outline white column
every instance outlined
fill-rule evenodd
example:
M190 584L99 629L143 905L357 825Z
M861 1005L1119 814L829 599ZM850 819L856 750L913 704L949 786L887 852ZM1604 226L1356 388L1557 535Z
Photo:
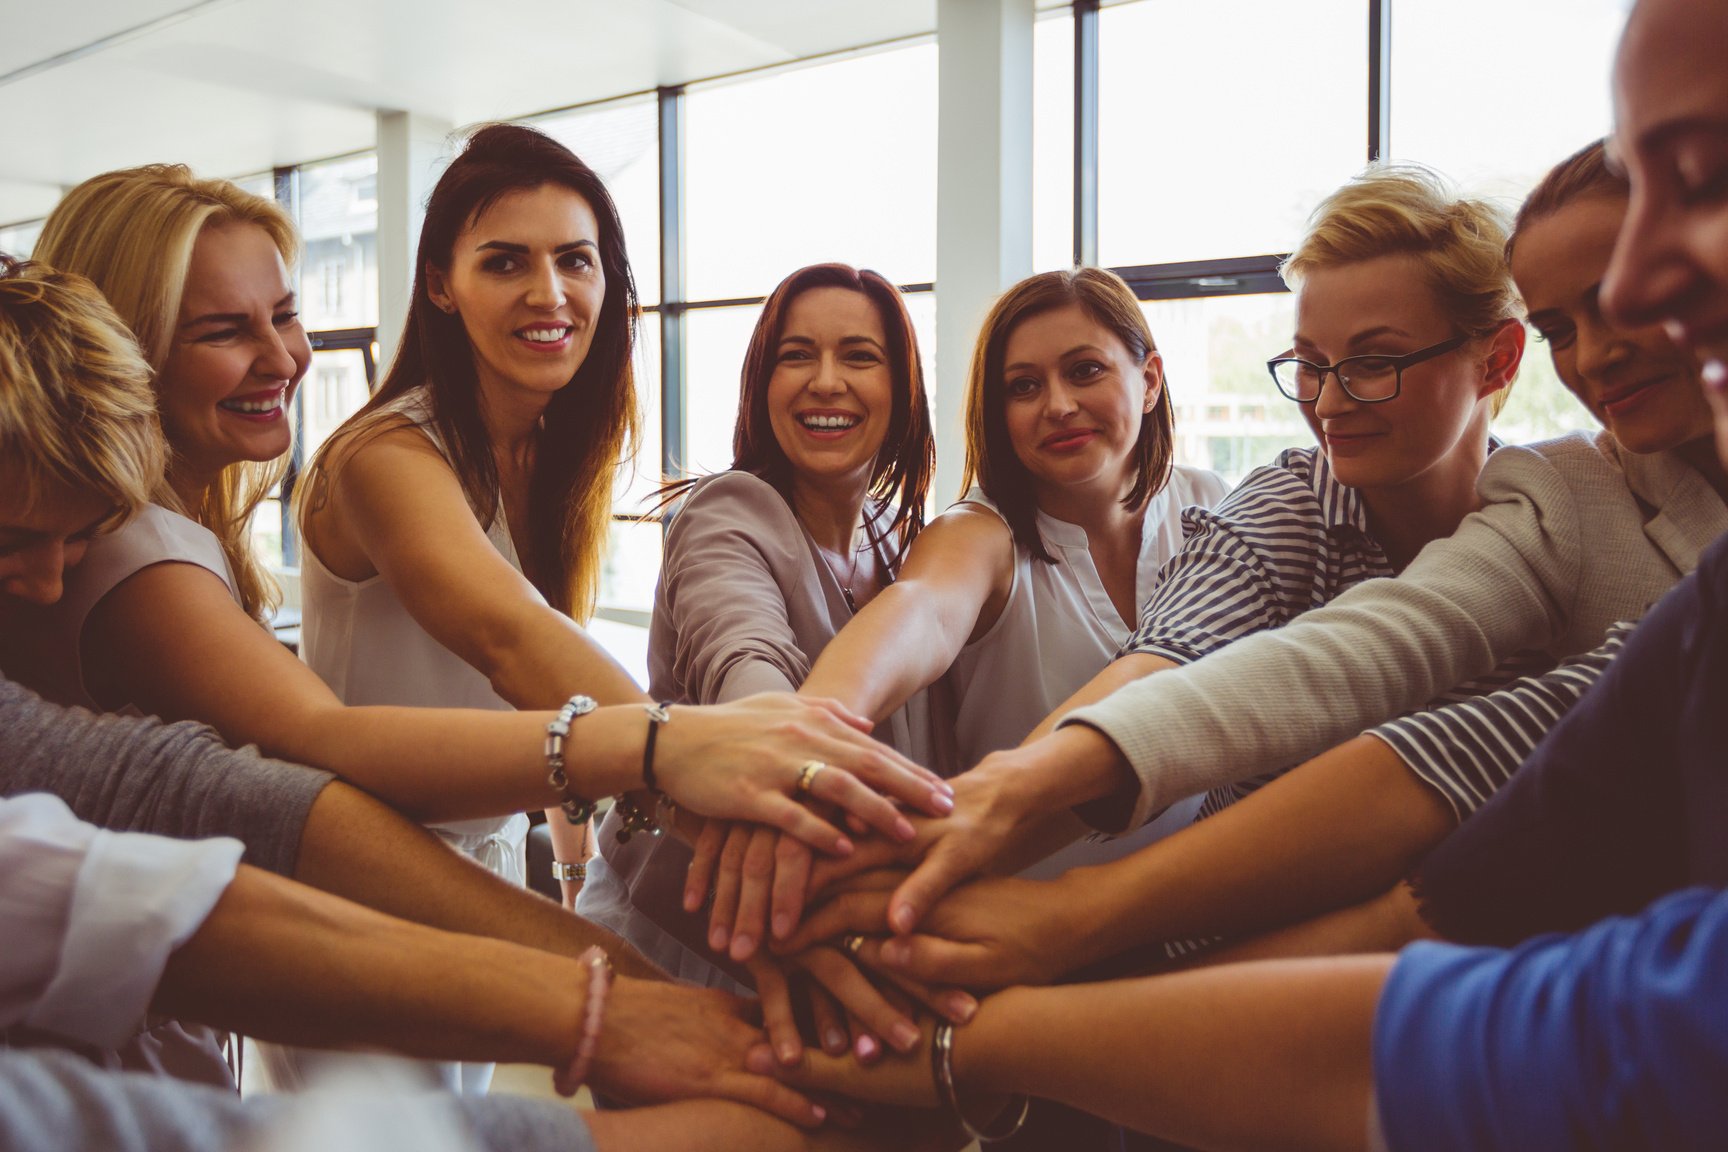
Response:
M378 195L378 223L377 250L380 305L378 332L380 377L391 361L408 312L415 257L426 200L449 159L452 123L417 113L381 110L377 113Z
M937 26L939 59L936 428L938 452L935 492L938 511L957 496L964 458L963 404L970 356L980 323L999 292L1031 273L1032 209L1032 121L1034 0L937 0Z

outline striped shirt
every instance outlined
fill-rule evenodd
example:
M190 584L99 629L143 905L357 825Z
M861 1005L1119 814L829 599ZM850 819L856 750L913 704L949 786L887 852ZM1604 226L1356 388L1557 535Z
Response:
M1281 626L1366 580L1397 575L1382 546L1371 536L1361 494L1339 482L1317 447L1284 450L1273 464L1254 471L1214 509L1191 508L1184 511L1185 546L1162 570L1157 589L1142 611L1139 627L1119 654L1149 653L1185 665L1252 633ZM1519 728L1479 704L1478 712L1446 714L1451 729L1470 734L1462 745L1438 738L1446 729L1435 726L1397 730L1395 736L1376 731L1404 755L1397 739L1410 746L1426 741L1417 774L1458 805L1456 797L1476 794L1492 774L1481 761L1485 751L1502 743L1502 733ZM1497 692L1525 675L1547 671L1554 663L1542 653L1519 653L1486 675L1453 688L1432 702L1430 708ZM1252 792L1279 773L1268 773L1212 790L1201 806L1200 817L1210 815ZM1501 783L1523 754L1504 762ZM1550 687L1555 699L1570 686L1563 680Z

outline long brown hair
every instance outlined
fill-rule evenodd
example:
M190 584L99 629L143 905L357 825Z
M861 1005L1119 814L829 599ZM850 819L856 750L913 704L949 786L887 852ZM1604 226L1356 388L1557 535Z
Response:
M374 397L333 435L313 464L309 480L336 463L332 451L352 452L369 436L394 426L395 414L387 407L416 388L428 389L433 425L446 447L469 504L484 526L499 512L499 477L484 419L475 359L460 316L444 313L429 296L428 268L448 269L458 234L506 194L555 184L571 189L586 201L596 216L605 289L592 345L570 382L556 393L545 410L529 488L528 548L523 558L526 575L552 606L582 620L591 613L598 591L617 467L634 453L639 424L632 358L638 303L617 208L597 174L567 148L538 131L517 125L489 124L476 130L433 188L422 227L409 314L394 361Z
M789 497L794 470L772 429L766 396L777 359L777 348L790 308L801 295L817 288L834 287L857 291L870 300L880 316L886 339L886 352L893 383L893 405L885 438L871 473L868 493L894 512L887 532L895 538L890 554L898 559L924 524L926 497L935 462L935 448L916 332L899 290L879 273L841 263L826 263L804 267L787 276L768 297L752 333L743 364L731 468L755 474ZM869 519L865 525L875 543L877 529Z
M1074 304L1120 339L1136 363L1143 363L1157 348L1137 300L1129 286L1116 274L1099 268L1079 267L1036 274L1014 285L996 301L982 326L971 361L965 407L966 449L961 496L975 484L998 506L1019 545L1042 561L1054 563L1037 529L1033 478L1014 450L1006 425L1004 367L1006 342L1017 326L1033 316ZM1173 407L1167 382L1153 408L1144 413L1133 456L1136 479L1121 504L1131 510L1140 508L1169 481L1173 462Z
M159 395L196 240L207 226L236 223L257 226L267 234L290 269L296 263L300 245L291 219L278 204L247 192L227 180L196 178L186 166L158 164L100 174L71 189L50 215L34 251L35 257L61 270L81 274L95 283L136 337L154 374ZM282 477L290 458L286 453L268 462L239 461L223 468L196 508L185 508L166 477L154 497L155 502L191 517L217 537L234 576L241 606L260 620L279 603L280 593L251 546L250 527L255 509ZM171 455L168 472L171 478L175 464Z

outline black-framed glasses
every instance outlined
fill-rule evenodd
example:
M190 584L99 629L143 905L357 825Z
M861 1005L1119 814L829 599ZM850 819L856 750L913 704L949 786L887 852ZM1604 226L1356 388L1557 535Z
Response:
M1468 336L1460 335L1404 355L1367 354L1342 358L1332 365L1321 365L1296 357L1273 358L1267 365L1277 387L1284 396L1300 404L1317 401L1328 373L1334 375L1347 395L1358 402L1375 403L1391 400L1400 394L1402 373L1405 369L1451 352L1467 342Z

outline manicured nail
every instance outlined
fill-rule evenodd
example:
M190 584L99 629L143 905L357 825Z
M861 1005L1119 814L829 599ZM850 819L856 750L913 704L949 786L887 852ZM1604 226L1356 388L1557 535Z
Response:
M964 1024L969 1021L975 1014L978 1008L978 1003L974 997L963 992L956 992L948 995L944 1002L946 1006L945 1013L952 1022Z
M945 814L951 812L954 807L952 792L946 792L936 789L932 794L933 803L936 808Z
M835 845L835 854L843 856L850 855L855 850L853 842L845 836L841 836L837 841Z
M824 1035L824 1048L831 1054L837 1055L845 1052L847 1045L847 1039L845 1033L837 1028L829 1028Z
M854 1044L854 1049L859 1060L865 1062L873 1061L880 1054L880 1046L874 1038L866 1034L858 1037Z
M920 1034L917 1028L907 1021L897 1021L891 1029L891 1038L896 1048L903 1052L909 1052L916 1046L920 1038Z
M897 838L904 841L913 839L916 834L914 826L904 817L897 817L894 827L894 833Z
M723 925L711 927L709 938L709 946L712 951L721 952L726 949L729 937L729 930Z
M1728 389L1728 366L1721 360L1713 358L1705 361L1701 368L1700 374L1705 387L1713 391L1721 392Z
M827 1111L822 1105L812 1105L812 1113L817 1123L823 1122L827 1116Z
M772 918L772 933L775 940L783 940L791 933L793 925L791 916L786 913L779 913Z
M778 1047L777 1052L781 1065L791 1066L797 1064L800 1054L800 1049L794 1044L787 1042Z
M693 913L701 906L701 895L699 891L694 889L687 889L683 896L683 910L688 913Z
M908 905L903 904L894 910L891 915L893 926L897 932L903 934L910 933L914 927L916 918L913 909Z
M746 959L753 954L755 943L752 937L746 934L741 934L733 938L731 944L730 955L734 960L741 961Z

